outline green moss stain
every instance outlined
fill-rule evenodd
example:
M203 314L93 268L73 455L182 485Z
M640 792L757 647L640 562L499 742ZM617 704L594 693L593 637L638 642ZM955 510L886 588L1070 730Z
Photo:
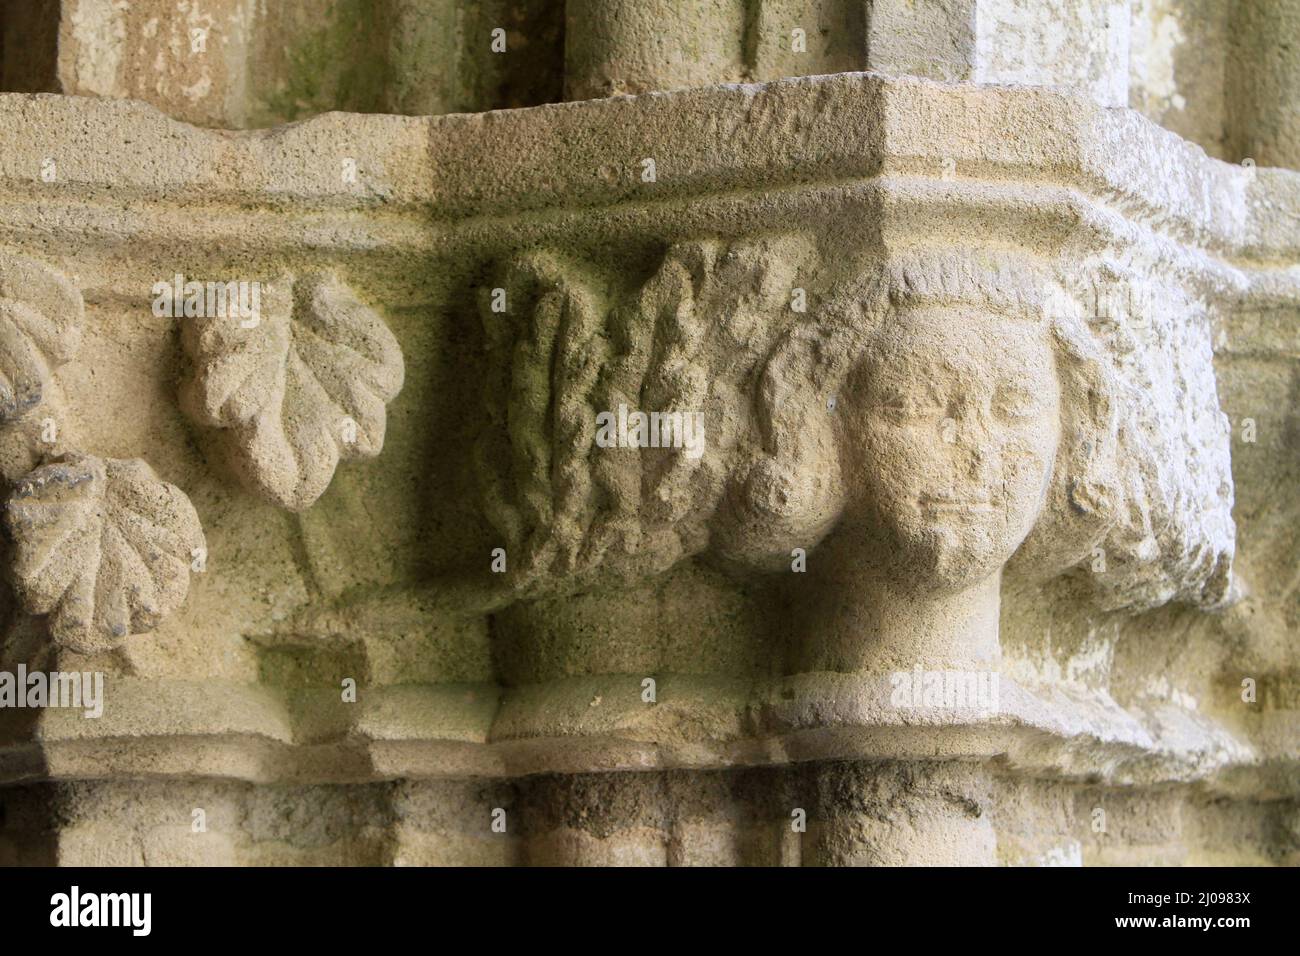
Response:
M388 55L389 27L393 12L393 0L334 0L329 5L311 5L311 10L280 9L278 22L265 23L250 79L254 91L256 125L289 121L336 109L359 112L383 112L389 77ZM265 81L266 89L257 88Z

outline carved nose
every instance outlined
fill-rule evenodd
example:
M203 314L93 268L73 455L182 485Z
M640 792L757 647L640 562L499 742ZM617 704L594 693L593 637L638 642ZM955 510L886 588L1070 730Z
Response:
M967 457L967 475L970 479L983 483L991 479L994 469L996 454L987 435L982 433L973 437L973 442L969 449Z

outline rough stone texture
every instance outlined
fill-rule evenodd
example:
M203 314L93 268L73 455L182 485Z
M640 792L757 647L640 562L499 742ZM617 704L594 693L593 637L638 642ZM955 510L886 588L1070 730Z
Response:
M563 5L543 0L107 0L25 0L0 9L0 70L5 90L142 99L189 123L230 128L265 127L336 109L370 112L424 114L530 105L562 99ZM505 52L492 50L495 29L504 31Z
M1300 576L1300 172L1286 125L1295 114L1289 0L1267 1L1245 18L1200 2L788 0L676 4L334 2L315 19L301 5L68 2L5 12L0 117L0 467L6 503L0 705L0 863L123 864L1156 865L1300 863ZM19 670L103 673L103 711L6 705L3 675ZM197 17L210 27L205 66L174 45ZM1255 65L1272 79L1239 93Z
M85 456L72 456L39 467L15 483L5 510L7 531L13 543L12 568L15 591L25 612L48 617L53 642L87 654L102 649L107 642L152 630L186 599L189 564L205 552L203 535L193 507L180 489L159 481L144 461L105 461Z
M1295 0L1270 0L1261 3L1235 5L1233 12L1231 39L1226 67L1227 83L1225 94L1235 106L1229 124L1229 138L1234 156L1251 157L1260 165L1300 167L1300 122L1295 105L1300 94L1300 53L1294 40L1300 33L1300 3Z
M1300 164L1294 109L1300 60L1293 43L1300 9L1296 0L699 0L279 0L29 0L0 10L0 86L7 90L141 99L186 122L228 128L266 127L332 110L420 115L530 106L573 99L860 70L941 80L1070 88L1109 106L1129 106L1224 159L1294 167Z
M326 490L341 457L374 457L382 449L386 418L385 406L400 391L404 371L400 348L380 318L360 303L332 277L310 276L299 280L286 276L267 284L257 313L248 319L232 320L226 316L195 316L183 326L182 340L194 370L179 399L189 416L197 423L231 431L232 470L256 492L295 512L310 506Z

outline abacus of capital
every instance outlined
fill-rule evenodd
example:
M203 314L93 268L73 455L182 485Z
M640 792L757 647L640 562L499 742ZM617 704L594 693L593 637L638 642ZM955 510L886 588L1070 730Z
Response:
M383 0L359 19L352 4L214 2L202 22L179 21L163 4L66 0L3 13L0 35L0 452L4 631L0 651L0 864L1170 865L1300 863L1300 724L1296 709L1300 491L1300 2L1267 0L1236 10L1174 0L729 0L688 5L659 0Z

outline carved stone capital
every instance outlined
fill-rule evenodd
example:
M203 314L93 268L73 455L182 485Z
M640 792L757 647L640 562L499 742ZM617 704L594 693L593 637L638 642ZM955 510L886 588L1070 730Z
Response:
M0 783L61 860L276 862L1279 862L1296 856L1285 835L1298 800L1294 644L1300 173L1223 162L1134 112L1057 91L842 74L433 118L335 113L257 133L198 129L128 101L0 95L0 451L14 595L0 671L31 663L33 647L105 672L105 714L0 709ZM260 283L258 319L154 310L151 289L174 278ZM325 845L305 839L284 788L331 824ZM192 840L178 803L209 808L210 840ZM510 833L489 831L493 809L509 810Z

